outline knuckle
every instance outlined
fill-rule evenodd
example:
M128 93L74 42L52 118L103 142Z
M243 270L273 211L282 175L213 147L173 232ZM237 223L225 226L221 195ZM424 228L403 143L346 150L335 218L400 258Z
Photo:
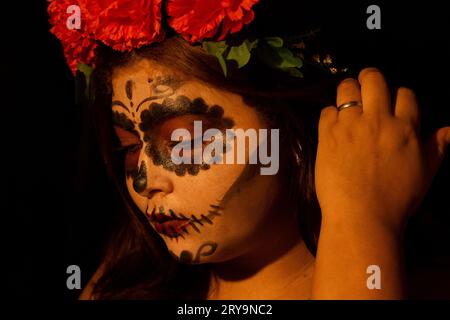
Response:
M328 129L332 124L333 123L331 115L334 111L332 110L336 108L330 106L325 108L321 110L318 126L319 134L321 134L327 131Z
M375 131L379 131L380 125L380 120L378 117L370 116L366 115L368 114L363 113L362 117L361 126L368 129L369 130L375 132Z
M417 140L417 136L416 131L413 125L402 123L393 123L392 125L388 125L383 131L382 140L384 145L388 146L388 147L396 149L400 149L411 144L412 142Z
M329 139L329 142L333 144L333 145L337 145L340 135L340 130L338 125L331 127L327 135Z
M333 129L333 134L335 135L336 139L338 139L341 141L350 142L354 141L355 135L356 135L355 131L355 127L349 123L347 123L339 122Z
M408 140L415 139L417 134L416 135L416 130L414 126L410 123L405 123L403 127L403 134L404 138Z
M322 121L326 118L329 117L336 112L335 107L333 106L327 106L321 110L320 117L320 121Z

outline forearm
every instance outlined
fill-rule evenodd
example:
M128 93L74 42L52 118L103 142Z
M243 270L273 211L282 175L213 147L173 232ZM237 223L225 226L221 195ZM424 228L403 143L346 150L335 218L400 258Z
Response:
M346 218L337 210L330 215L339 218L323 221L318 246L312 295L312 299L401 299L405 297L402 245L401 233L387 228L378 222L371 221L364 215L358 215L362 219ZM369 289L367 283L371 273L367 274L367 268L372 265L380 266L381 289Z

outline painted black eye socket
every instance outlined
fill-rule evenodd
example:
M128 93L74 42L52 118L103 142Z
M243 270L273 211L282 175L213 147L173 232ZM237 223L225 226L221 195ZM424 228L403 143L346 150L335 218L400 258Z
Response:
M203 136L200 136L194 139L185 140L175 141L169 140L171 141L167 141L167 146L170 148L172 148L176 146L177 145L181 144L181 146L184 146L189 147L192 149L196 148L195 147L195 143L196 143L200 142L203 146L208 144L209 143L211 142L207 141L203 141Z
M140 144L135 144L127 146L123 146L115 148L115 151L119 153L134 153L138 151L142 148L142 143L138 143Z

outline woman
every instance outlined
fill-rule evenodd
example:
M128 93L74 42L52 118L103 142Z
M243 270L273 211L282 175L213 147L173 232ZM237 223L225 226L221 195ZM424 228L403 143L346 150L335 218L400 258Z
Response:
M426 142L419 138L419 114L414 92L405 88L399 88L392 104L384 76L375 68L366 68L359 73L358 79L348 78L338 84L335 101L323 109L332 81L326 76L294 80L283 73L253 62L224 78L222 65L213 56L175 35L158 43L121 53L100 44L96 52L96 64L91 80L94 119L102 152L109 174L127 205L120 228L114 233L102 264L81 295L81 299L151 298L264 299L397 299L405 297L402 261L402 240L405 224L424 196L444 156L446 146L450 140L450 127L439 128ZM276 134L269 129L279 129L279 141L270 139L270 147L279 143L279 170L273 175L261 175L262 164L251 164L249 158L256 149L247 144L244 163L214 164L203 160L199 163L175 163L172 153L179 141L173 139L173 131L186 127L192 138L189 145L193 156L213 142L195 134L195 121L201 121L204 129L268 130L271 139ZM237 144L236 139L225 140L224 145ZM381 274L381 280L370 277L372 272Z

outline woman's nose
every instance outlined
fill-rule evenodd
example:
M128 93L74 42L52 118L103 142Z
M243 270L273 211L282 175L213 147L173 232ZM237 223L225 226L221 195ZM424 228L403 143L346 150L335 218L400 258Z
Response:
M159 193L171 193L173 190L173 184L169 177L162 172L164 169L159 167L155 167L151 162L151 159L145 158L147 159L142 159L138 169L133 176L133 189L139 194L146 197L150 198Z

